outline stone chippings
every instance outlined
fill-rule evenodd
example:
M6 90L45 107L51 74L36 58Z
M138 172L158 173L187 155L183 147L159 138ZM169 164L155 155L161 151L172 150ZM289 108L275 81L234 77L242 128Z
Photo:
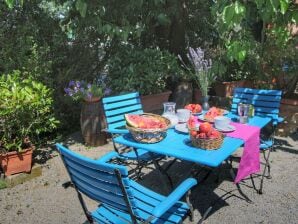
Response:
M298 223L298 195L297 186L298 154L297 135L292 138L279 138L277 142L279 144L275 152L272 153L272 179L266 179L264 186L264 195L259 195L251 189L251 183L249 179L241 185L243 192L252 200L252 204L238 198L239 194L235 186L231 181L227 170L223 168L218 185L215 182L216 175L211 175L205 182L200 184L192 190L191 196L195 211L195 221L192 223L197 223L203 213L213 201L218 199L222 195L231 190L234 195L225 200L218 200L211 214L204 223L245 223L249 224L254 223ZM60 158L56 152L52 151L51 158L42 165L42 175L17 186L0 190L0 224L19 223L35 224L78 223L86 223L86 219L81 208L75 192L73 188L64 189L61 185L69 179ZM76 151L90 157L97 158L109 151L112 150L112 143L105 146L90 148L86 148L82 144L72 143L70 147ZM151 169L145 169L142 183L158 192L165 193L163 188L159 187L161 182L156 172ZM173 178L176 186L183 178L183 174L189 171L191 167L189 163L178 161L171 169L170 173ZM88 200L87 203L90 208L95 208L96 203ZM183 223L187 224L191 223L188 218ZM238 165L235 161L234 166ZM255 182L258 183L258 177Z

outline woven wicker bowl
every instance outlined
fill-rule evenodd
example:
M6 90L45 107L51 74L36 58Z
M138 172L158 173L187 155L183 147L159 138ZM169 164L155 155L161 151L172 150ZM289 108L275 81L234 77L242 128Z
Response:
M214 139L206 138L207 139L200 138L196 138L191 135L190 136L191 141L193 146L199 148L209 150L215 150L219 148L220 148L223 142L223 139L224 137L222 133L219 138Z
M165 122L167 125L167 127L165 128L151 129L145 129L137 128L126 125L127 130L128 129L135 141L143 143L154 143L158 142L162 140L166 137L167 133L167 129L169 128L171 124L170 120L166 118L159 115L152 114L148 113L145 113L141 115L144 116L149 116L154 117L160 120Z

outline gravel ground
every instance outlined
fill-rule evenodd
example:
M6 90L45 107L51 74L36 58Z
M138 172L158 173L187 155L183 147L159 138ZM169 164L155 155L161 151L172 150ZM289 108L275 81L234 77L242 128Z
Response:
M272 168L272 179L266 179L264 185L264 195L259 195L252 189L250 180L247 180L240 186L244 193L251 199L252 203L249 203L242 199L234 184L232 183L227 169L222 169L219 183L215 183L215 175L213 174L204 182L200 184L192 190L191 196L195 211L195 219L193 223L197 223L204 212L213 201L218 200L214 208L209 216L203 223L298 223L298 195L297 191L298 183L297 179L298 161L298 155L297 132L296 135L288 138L278 138L278 146L275 151L271 154ZM82 224L87 222L73 188L64 189L61 185L69 179L60 158L55 150L48 148L40 151L44 153L39 162L43 165L43 174L39 177L12 188L0 190L0 224L24 223L25 224L78 223ZM102 147L92 148L87 148L79 142L81 142L79 135L74 135L65 142L73 150L90 157L95 158L99 157L112 149L112 144L108 144ZM160 180L155 170L150 169L145 169L143 179L139 182L161 193L166 193L160 187ZM183 175L191 168L191 164L179 161L170 169L170 174L173 178L176 186L183 179ZM88 207L93 208L96 204L91 201L87 201ZM220 199L220 197L231 190L231 193L227 194L226 199ZM187 224L191 223L187 217L183 223ZM259 184L259 177L255 177L255 182ZM236 162L233 166L237 166Z

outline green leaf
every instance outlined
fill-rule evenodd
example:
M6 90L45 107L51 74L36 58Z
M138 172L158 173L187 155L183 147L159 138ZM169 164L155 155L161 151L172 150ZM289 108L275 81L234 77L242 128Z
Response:
M261 9L262 8L265 1L266 0L255 0L256 4L258 9Z
M270 0L270 2L274 12L277 12L280 4L279 0Z
M235 3L234 10L235 8L235 13L238 14L243 14L245 11L245 7L237 1Z
M298 12L294 13L292 15L292 21L298 24Z
M223 22L227 24L229 27L232 23L232 20L234 16L235 12L235 11L232 5L228 5L230 6L226 6L223 11Z
M87 7L87 3L83 0L77 0L75 6L78 11L79 11L80 15L84 18L86 15Z
M5 2L10 9L12 9L15 2L15 0L5 0Z
M165 26L171 23L170 19L164 14L162 13L157 16L157 20L160 25Z
M286 12L288 8L289 4L288 0L280 0L280 5L281 13L284 15Z

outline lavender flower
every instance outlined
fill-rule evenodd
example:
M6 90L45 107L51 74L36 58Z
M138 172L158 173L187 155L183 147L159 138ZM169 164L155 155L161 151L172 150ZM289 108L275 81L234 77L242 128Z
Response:
M188 68L183 61L180 55L178 56L179 58L182 62L185 67L190 71L194 71L193 75L195 80L200 88L201 91L203 96L207 96L208 94L208 90L211 84L215 81L215 77L213 73L211 72L212 64L212 60L210 59L205 59L205 51L200 48L198 48L194 49L190 47L188 53L187 52L187 57L192 67L192 69Z

